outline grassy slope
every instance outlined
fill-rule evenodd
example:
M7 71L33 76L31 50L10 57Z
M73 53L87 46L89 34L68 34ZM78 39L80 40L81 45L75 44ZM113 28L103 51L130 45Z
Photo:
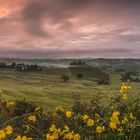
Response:
M88 80L78 80L74 77L70 76L71 78L69 82L65 83L60 80L60 76L65 73L69 74L70 75L70 72L66 69L52 69L50 68L43 72L18 72L14 70L0 69L0 87L4 92L4 97L7 99L11 99L15 100L16 99L20 100L25 98L30 101L34 101L36 103L40 105L45 109L49 108L50 109L58 105L63 105L69 108L70 107L72 102L73 102L73 95L80 95L82 100L87 101L91 99L94 95L99 93L106 97L107 93L114 93L112 94L118 93L119 88L120 84L120 77L118 74L114 73L111 72L111 85L107 86L98 86L92 79ZM138 83L133 83L133 92L139 92L140 90L140 86L138 86ZM104 102L105 105L108 102Z

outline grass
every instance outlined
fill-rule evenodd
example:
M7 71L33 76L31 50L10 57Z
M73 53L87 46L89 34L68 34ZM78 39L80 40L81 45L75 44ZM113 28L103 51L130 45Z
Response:
M17 72L16 70L6 69L0 69L0 87L4 92L4 98L14 100L20 100L25 98L26 100L34 102L40 105L45 109L49 109L52 110L55 106L60 105L70 108L73 101L73 95L80 95L82 101L88 101L92 98L97 94L102 94L106 98L110 92L111 93L113 94L117 93L121 83L120 78L120 74L112 71L107 71L110 73L111 77L111 84L109 85L100 85L102 86L97 85L95 81L92 79L85 79L79 80L72 76L69 70L65 68L48 68L41 72ZM66 74L70 75L70 81L66 83L63 82L60 78L62 74ZM133 89L132 93L136 93L140 91L140 88L139 83L132 83ZM104 102L105 105L108 102Z

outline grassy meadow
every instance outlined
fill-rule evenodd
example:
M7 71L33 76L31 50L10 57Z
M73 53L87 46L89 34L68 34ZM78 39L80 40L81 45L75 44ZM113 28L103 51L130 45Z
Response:
M89 78L91 77L81 79L77 79L77 77L73 75L72 75L71 71L67 68L60 68L44 67L43 71L37 72L20 72L13 69L0 69L0 88L4 93L4 97L8 100L19 100L26 99L27 101L31 101L36 103L40 105L45 109L52 109L56 106L61 105L70 108L74 100L74 96L80 96L80 100L87 102L91 99L96 95L98 95L104 97L103 105L107 105L107 98L109 94L120 94L119 90L121 83L120 78L120 73L116 72L112 69L110 69L106 72L110 74L110 81L111 79L110 85L97 85L94 78ZM131 83L133 87L132 94L137 94L139 97L138 93L140 89L139 83ZM66 74L69 75L70 79L68 82L63 82L60 78L62 74ZM135 70L139 71L139 67L138 66Z

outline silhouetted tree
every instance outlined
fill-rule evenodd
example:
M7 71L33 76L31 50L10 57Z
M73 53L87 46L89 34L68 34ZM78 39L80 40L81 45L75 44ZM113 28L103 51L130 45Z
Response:
M102 73L97 81L98 84L101 85L109 85L110 83L110 79L109 74L107 74L103 73L103 75Z
M129 72L127 72L121 75L121 80L122 82L133 81L132 76L131 78L131 73Z
M68 75L63 75L62 74L61 79L65 82L69 81L69 79L70 79Z
M74 61L69 64L71 65L80 66L84 66L88 64L84 61L78 60L79 61Z
M134 71L129 71L131 72L127 72L121 75L121 78L122 82L128 82L126 81L135 82L140 82L139 75L139 73Z
M82 73L78 73L77 76L78 79L82 79L83 78L83 74Z
M11 65L12 68L16 68L16 63L14 61Z
M8 67L6 63L0 63L0 68L7 68Z
M137 78L132 81L134 82L140 82L140 79L138 78Z

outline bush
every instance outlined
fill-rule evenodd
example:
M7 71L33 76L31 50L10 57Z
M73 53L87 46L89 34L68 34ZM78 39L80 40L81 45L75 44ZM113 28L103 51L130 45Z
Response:
M127 72L121 75L121 81L123 82L132 81L131 73Z
M71 65L78 66L86 66L88 64L84 61L78 60L79 61L74 61L70 63L70 67Z
M124 82L130 81L131 82L140 82L139 75L139 73L134 71L130 71L132 72L127 72L121 75L121 81Z
M36 107L36 105L34 103L28 102L24 99L23 101L16 101L16 105L13 111L13 112L15 116L20 116L24 114L26 114L33 113Z
M63 75L62 74L61 79L65 82L69 81L69 79L70 79L68 75Z
M105 73L101 74L98 80L97 81L98 85L109 85L110 83L110 79L109 74L103 74Z
M134 82L140 82L140 79L138 78L137 78L132 81Z
M102 70L96 67L88 66L80 66L76 67L69 67L69 69L71 73L73 76L77 76L78 73L82 74L84 78L88 78L86 79L91 78L97 79L98 78L99 78L102 73L103 73Z
M77 77L78 79L82 79L84 77L83 74L79 73L78 72Z

